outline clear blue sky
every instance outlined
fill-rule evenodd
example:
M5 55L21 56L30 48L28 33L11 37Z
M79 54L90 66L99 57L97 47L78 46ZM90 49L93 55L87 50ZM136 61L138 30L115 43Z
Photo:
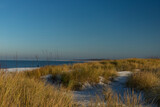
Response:
M160 0L0 0L0 58L2 59L6 58L10 59L16 56L16 52L19 58L23 59L32 58L36 55L42 58L52 53L54 57L61 57L61 59L89 58L118 58L137 57L141 57L160 56Z

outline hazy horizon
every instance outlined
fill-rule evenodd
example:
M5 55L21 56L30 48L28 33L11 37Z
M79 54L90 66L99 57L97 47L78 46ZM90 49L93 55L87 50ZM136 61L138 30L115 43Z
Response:
M107 59L134 58L132 57L141 58L156 57L160 57L160 1L158 0L91 0L1 0L0 3L0 60L17 59L26 59L26 60L39 58L37 59L43 60L48 58L54 60L91 59Z

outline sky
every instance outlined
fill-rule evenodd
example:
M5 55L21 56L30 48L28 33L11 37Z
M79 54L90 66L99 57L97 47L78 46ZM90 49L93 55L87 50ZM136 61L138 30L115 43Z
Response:
M101 58L111 59L116 58L125 58L136 57L140 58L147 57L156 57L160 56L160 0L0 0L0 59L12 59L16 58L21 59L33 59L37 56L41 59L49 57L52 58L66 59Z

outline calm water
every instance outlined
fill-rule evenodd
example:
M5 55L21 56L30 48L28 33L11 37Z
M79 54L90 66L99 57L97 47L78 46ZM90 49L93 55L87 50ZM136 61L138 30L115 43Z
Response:
M0 68L18 68L33 67L42 67L48 65L58 65L69 64L78 63L82 63L82 61L21 61L7 60L0 60Z

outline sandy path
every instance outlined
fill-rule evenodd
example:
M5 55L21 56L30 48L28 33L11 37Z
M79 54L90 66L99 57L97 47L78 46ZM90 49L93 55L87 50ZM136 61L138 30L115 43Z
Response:
M117 76L114 80L109 86L114 92L115 93L120 94L122 96L125 94L123 93L127 91L130 90L129 88L125 86L125 84L127 81L128 76L129 76L133 73L129 71L120 71L122 72L118 72L118 78Z
M97 95L101 95L102 99L104 97L102 95L104 94L102 94L104 86L100 84L99 84L97 85L96 86L87 88L81 91L73 91L74 98L77 103L78 101L78 103L86 106L90 104L90 101L95 101L97 96Z
M108 87L109 86L114 92L115 93L123 95L125 91L129 90L127 89L129 88L125 87L125 84L127 80L127 77L132 74L130 71L120 71L122 72L118 72L118 76L115 78L113 82L112 82L108 85L97 84L97 85L93 87L89 87L84 90L80 91L75 91L73 92L75 101L76 101L81 104L83 104L87 106L90 102L91 100L95 101L97 96L97 95L101 97L102 99L104 98L103 93L103 89Z

